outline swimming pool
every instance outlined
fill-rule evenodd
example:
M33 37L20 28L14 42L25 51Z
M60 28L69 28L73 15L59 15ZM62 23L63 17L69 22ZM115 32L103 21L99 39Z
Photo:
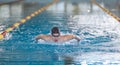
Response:
M13 31L7 34L6 39L2 41L0 41L0 65L47 65L65 65L69 64L78 65L119 65L120 63L120 61L119 56L120 58L119 41L120 37L119 33L119 25L116 29L116 25L120 24L119 23L107 14L103 12L100 8L95 5L94 4L92 10L89 2L87 3L84 2L80 3L69 1L68 0L67 5L64 5L65 1L60 1L60 2L50 7L50 8L38 15L29 20L24 24L17 28ZM74 34L80 37L82 39L81 40L78 45L78 43L70 42L72 43L67 42L66 44L62 43L63 44L48 43L36 42L34 38L36 35L41 34L50 34L50 31L53 26L58 26L60 29L62 34ZM63 7L66 6L67 8ZM82 10L79 9L82 8Z

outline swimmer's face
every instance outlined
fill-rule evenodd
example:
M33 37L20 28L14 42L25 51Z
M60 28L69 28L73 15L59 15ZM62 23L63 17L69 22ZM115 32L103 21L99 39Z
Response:
M55 33L53 34L52 35L52 36L57 37L61 36L60 35L59 33Z
M51 31L52 36L55 37L59 37L60 35L60 33L58 27L53 27Z

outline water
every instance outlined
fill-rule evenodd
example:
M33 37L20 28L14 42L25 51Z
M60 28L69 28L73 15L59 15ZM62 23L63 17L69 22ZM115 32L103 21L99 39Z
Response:
M119 23L114 19L110 16L102 11L100 8L95 5L90 6L92 5L88 2L86 3L84 2L80 3L69 1L68 2L64 1L60 1L60 2L52 6L48 9L40 14L27 21L26 23L21 25L13 31L7 34L5 40L0 41L0 65L48 65L120 65L120 61L119 56L120 58L120 52L119 47L120 49L119 42L120 37L119 32ZM50 43L38 42L34 39L36 35L41 34L50 34L50 31L53 26L57 26L59 27L62 34L73 34L81 38L81 41L78 43L74 42L58 43ZM7 25L2 28L7 27L8 27L8 25ZM63 4L66 3L66 5ZM11 24L10 22L9 26ZM83 6L84 4L84 8Z

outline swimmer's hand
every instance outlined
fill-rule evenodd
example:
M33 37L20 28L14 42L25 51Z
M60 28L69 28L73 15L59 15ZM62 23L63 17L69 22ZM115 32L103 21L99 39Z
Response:
M76 39L79 43L80 40L81 39L77 37Z
M81 39L76 40L79 42L80 40Z
M39 38L37 37L35 37L35 40L39 40Z
M73 36L75 40L76 39L79 43L80 39L80 38L76 36Z

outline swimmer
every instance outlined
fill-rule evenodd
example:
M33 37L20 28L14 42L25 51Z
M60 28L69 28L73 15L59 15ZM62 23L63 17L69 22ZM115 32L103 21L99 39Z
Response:
M76 36L71 34L72 35L61 35L59 30L58 27L53 27L51 31L51 35L45 35L41 34L35 37L36 41L37 40L41 39L48 42L63 42L68 41L72 39L76 39L79 43L80 39Z

